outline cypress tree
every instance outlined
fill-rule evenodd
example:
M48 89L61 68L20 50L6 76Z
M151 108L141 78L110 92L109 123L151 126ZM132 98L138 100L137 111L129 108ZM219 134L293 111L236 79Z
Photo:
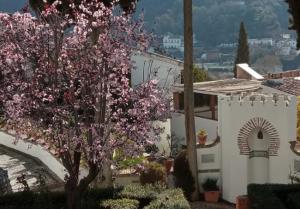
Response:
M240 28L237 53L234 66L234 76L236 79L237 75L237 71L236 64L245 63L249 63L249 50L247 34L245 29L243 21L242 23L241 21Z
M291 30L295 30L297 33L297 49L300 49L300 1L298 0L286 0L289 6L288 12L289 11L290 15L291 13L290 24L289 29Z

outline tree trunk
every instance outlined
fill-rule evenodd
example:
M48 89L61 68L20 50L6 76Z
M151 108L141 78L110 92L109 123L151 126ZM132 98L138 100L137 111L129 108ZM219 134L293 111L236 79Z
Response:
M199 198L198 174L197 161L196 142L195 131L194 106L193 81L193 40L192 17L192 0L184 0L184 98L185 120L186 133L187 147L187 152L190 170L195 181L195 190L190 198L194 201Z
M66 205L67 209L81 209L81 197L82 195L79 189L78 190L77 182L73 179L68 179L65 186L66 198Z

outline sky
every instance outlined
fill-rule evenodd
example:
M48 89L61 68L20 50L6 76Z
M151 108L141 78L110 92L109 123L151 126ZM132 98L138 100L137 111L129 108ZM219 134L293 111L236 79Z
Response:
M27 1L28 0L0 0L0 11L9 12L14 12L20 10L24 6Z

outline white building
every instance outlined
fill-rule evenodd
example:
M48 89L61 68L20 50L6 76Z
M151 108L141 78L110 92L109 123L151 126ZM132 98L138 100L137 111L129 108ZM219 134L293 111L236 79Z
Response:
M181 51L183 51L183 37L181 36L176 36L169 34L163 37L163 47L166 49L177 49Z
M237 196L247 194L247 185L251 183L289 183L289 174L293 171L300 168L294 168L300 163L300 154L296 152L291 145L296 143L297 107L297 101L296 96L285 92L269 85L265 85L263 81L265 78L257 73L246 64L240 64L238 67L238 79L232 79L198 83L194 83L195 103L195 124L197 133L200 129L205 129L208 134L208 139L205 145L197 145L198 178L200 184L207 178L218 178L218 182L222 193L222 198L227 201L234 203ZM173 135L179 138L185 138L185 132L182 96L184 86L179 84L174 86L174 104L175 112L172 117L171 124L171 131Z
M248 44L251 46L274 46L275 43L273 39L271 38L264 38L260 39L248 39Z
M136 51L132 56L132 60L134 64L134 68L131 74L131 80L132 86L138 85L150 79L159 79L159 83L161 87L168 88L168 89L175 83L181 83L181 72L183 69L183 62L159 54L147 52L142 52Z

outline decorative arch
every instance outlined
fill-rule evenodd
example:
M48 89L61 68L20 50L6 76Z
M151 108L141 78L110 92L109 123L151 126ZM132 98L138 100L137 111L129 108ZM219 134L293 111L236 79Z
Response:
M251 119L243 125L243 127L239 130L238 139L238 145L240 150L240 154L243 155L249 155L251 151L251 150L248 143L248 139L255 130L260 129L266 133L269 137L269 145L268 152L269 156L277 156L280 144L280 141L279 134L275 127L268 121L261 117L257 117Z

